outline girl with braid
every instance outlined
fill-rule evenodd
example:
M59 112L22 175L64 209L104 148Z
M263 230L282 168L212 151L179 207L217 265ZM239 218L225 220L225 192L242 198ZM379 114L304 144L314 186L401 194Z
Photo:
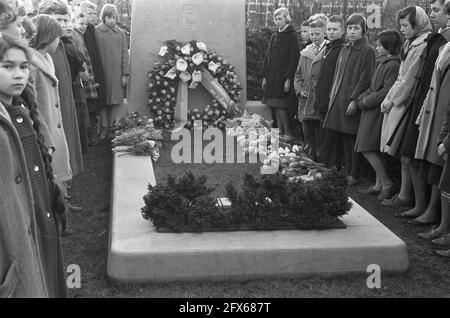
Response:
M0 191L1 195L0 206L0 297L65 297L66 293L60 234L61 228L65 218L65 212L63 195L54 182L50 155L41 132L42 127L38 115L34 91L27 85L29 74L29 58L27 48L15 41L5 38L0 40Z

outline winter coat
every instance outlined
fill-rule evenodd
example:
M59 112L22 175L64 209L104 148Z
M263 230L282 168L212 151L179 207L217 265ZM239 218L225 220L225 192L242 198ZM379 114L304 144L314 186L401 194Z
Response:
M43 119L50 131L53 142L52 146L55 151L52 157L52 165L54 172L58 180L65 181L72 179L72 174L70 165L69 152L62 120L60 102L58 92L58 81L56 77L54 65L50 55L39 52L31 48L31 72L33 76L36 94L38 108L43 117Z
M72 36L73 42L77 50L83 54L85 66L87 67L85 71L89 78L82 81L83 86L86 100L94 99L98 99L98 94L95 85L95 78L91 60L88 51L86 47L84 38L82 33L76 29L75 29Z
M448 43L443 48L437 60L428 94L416 122L419 126L419 136L417 144L415 158L425 160L435 165L443 166L444 162L438 155L437 151L440 133L442 124L446 115L448 106L450 102L450 43Z
M128 45L126 35L124 31L117 27L111 28L102 23L96 27L96 38L97 46L102 62L105 85L106 105L118 105L123 103L124 97L122 83L122 76L130 75L129 68L129 64Z
M306 103L299 103L298 116L298 120L319 120L320 118L318 112L314 107L316 94L316 89L318 78L319 78L322 61L322 56L326 43L323 44L316 57L314 49L315 45L312 44L305 48L300 54L300 59L294 80L294 86L295 92L300 99L303 98L299 96L300 92L305 91L309 93Z
M55 73L59 83L58 87L63 125L69 150L70 160L73 175L75 176L83 172L83 161L77 115L75 105L71 79L72 77L70 68L63 43L61 41L56 51L51 55L55 68Z
M298 65L299 59L299 50L297 37L294 29L290 24L284 31L280 32L277 31L273 33L270 39L268 48L266 52L265 57L261 71L261 76L266 79L266 88L264 92L264 99L277 98L289 98L289 92L284 92L285 83L287 79L291 80L291 86L293 83L294 76Z
M361 94L367 90L370 86L373 74L375 70L376 58L375 50L368 42L368 38L365 37L353 43L347 44L341 51L338 60L332 88L330 94L330 100L329 109L324 122L324 127L339 132L356 136L359 125L360 115L359 109L353 116L346 116L347 109L351 101L357 101Z
M95 83L99 84L98 85L97 90L98 95L97 100L98 105L101 106L106 105L106 100L104 79L103 70L103 65L102 60L99 53L97 44L95 36L95 26L89 24L83 36L84 37L85 45L89 54L92 65L94 76Z
M42 261L39 250L37 228L31 184L28 174L26 160L20 139L8 113L0 102L0 190L1 194L0 207L0 298L11 297L48 297L48 293Z
M424 102L430 86L436 60L439 54L440 48L450 40L450 28L448 28L440 33L436 32L430 33L426 40L427 44L426 50L424 52L424 61L422 69L417 76L421 78L420 79L411 102L411 106L408 107L408 122L401 145L400 154L408 158L414 158L419 132L418 126L416 125L416 121Z
M448 103L446 115L442 124L441 129L438 140L438 144L443 143L447 151L447 154L450 153L450 103ZM450 199L450 160L448 159L444 162L444 167L439 186L439 188L446 196L449 201Z
M324 119L328 110L330 101L329 97L332 86L338 58L341 50L345 45L346 43L344 39L339 39L328 43L323 51L322 58L320 73L317 84L316 91L315 108L319 113L322 120Z
M410 104L411 98L414 94L419 82L418 74L422 68L424 61L422 57L426 48L426 42L429 32L426 32L416 38L409 46L406 58L401 64L398 77L385 99L385 101L394 104L389 113L384 115L380 145L380 151L387 153L393 156L397 155L407 125L406 114L407 108Z
M400 65L400 58L393 56L391 57L386 57L380 61L371 82L371 87L358 98L358 105L361 110L361 115L360 122L355 145L355 150L358 152L378 152L380 146L381 130L383 119L383 115L380 110L380 106L390 89L397 79Z

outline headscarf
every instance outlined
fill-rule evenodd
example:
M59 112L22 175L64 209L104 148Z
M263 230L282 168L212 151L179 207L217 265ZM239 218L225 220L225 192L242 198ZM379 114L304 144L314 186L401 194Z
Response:
M415 16L416 21L416 25L414 28L414 38L416 38L423 34L424 33L433 31L432 30L432 26L429 18L427 14L424 9L418 6L415 6L416 12L416 18Z

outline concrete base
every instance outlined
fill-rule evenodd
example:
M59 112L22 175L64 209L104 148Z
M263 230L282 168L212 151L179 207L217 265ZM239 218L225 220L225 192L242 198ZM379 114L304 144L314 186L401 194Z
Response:
M348 228L344 230L305 231L228 232L194 234L190 233L177 234L165 233L157 233L149 222L144 220L139 212L144 203L142 197L147 193L147 183L156 184L151 161L148 157L120 156L116 154L114 160L113 192L109 255L107 273L113 281L128 283L144 283L160 281L242 279L270 276L293 276L342 274L356 272L365 272L369 264L378 264L383 272L404 272L409 266L406 246L399 238L353 201L353 209L342 219Z

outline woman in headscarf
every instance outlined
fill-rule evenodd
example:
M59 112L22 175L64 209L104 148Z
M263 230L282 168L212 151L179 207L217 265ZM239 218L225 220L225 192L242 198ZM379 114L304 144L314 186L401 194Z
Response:
M398 19L400 26L400 30L406 39L401 54L401 63L399 73L397 80L392 87L381 105L381 111L385 114L383 121L380 148L381 152L387 153L392 156L398 157L400 145L406 129L407 123L408 107L411 103L411 99L420 81L418 75L421 71L424 63L423 55L427 45L426 40L432 29L431 23L424 9L417 6L408 6L398 12ZM411 191L412 187L408 164L402 162L402 182L400 192L391 199L383 201L383 205L394 206L411 206Z

